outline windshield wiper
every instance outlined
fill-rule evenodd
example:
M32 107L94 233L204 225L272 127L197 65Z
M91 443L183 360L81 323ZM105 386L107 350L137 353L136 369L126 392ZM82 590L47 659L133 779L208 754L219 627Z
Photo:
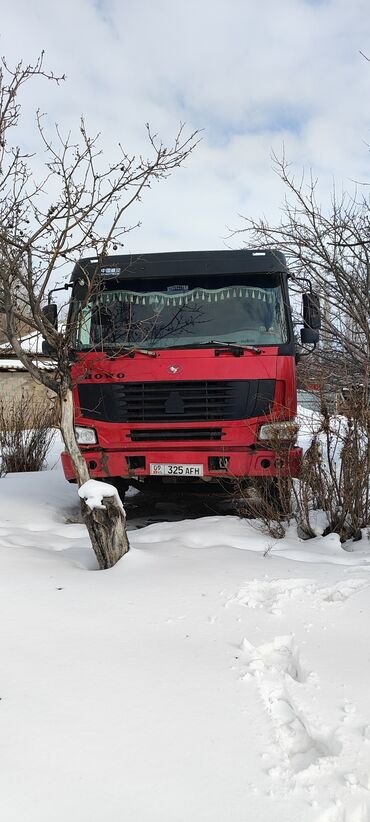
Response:
M216 347L215 354L217 356L220 354L222 349L230 350L236 356L241 356L245 350L250 351L256 354L260 354L262 353L261 349L255 346L228 342L228 341L211 340L207 343ZM218 346L220 350L216 350Z
M144 354L151 357L157 357L157 352L149 349L140 348L128 346L120 346L119 350L116 351L109 356L110 359L115 359L120 356L127 355L131 358L133 358L137 352L138 353Z

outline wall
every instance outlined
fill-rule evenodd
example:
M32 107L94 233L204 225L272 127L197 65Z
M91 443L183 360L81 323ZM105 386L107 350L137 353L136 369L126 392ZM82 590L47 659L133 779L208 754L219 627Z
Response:
M50 407L50 403L55 403L55 395L48 391L44 386L33 381L29 374L23 371L0 371L0 402L5 403L23 399L22 396L31 397L44 403L46 408Z

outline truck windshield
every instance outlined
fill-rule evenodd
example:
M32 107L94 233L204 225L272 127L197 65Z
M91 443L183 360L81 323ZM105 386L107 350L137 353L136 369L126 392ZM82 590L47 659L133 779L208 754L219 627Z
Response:
M250 345L274 345L286 342L288 338L285 307L279 278L265 275L242 277L238 275L225 284L224 278L215 277L211 286L192 282L179 281L175 283L146 281L126 281L123 288L111 282L85 306L77 304L76 325L76 349L81 350L92 350L117 349L125 347L143 347L153 349L188 347L211 344L210 340L226 340L231 343Z

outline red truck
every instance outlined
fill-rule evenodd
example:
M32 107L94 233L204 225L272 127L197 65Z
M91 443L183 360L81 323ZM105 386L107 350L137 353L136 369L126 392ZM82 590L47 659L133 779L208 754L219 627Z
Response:
M293 422L296 412L296 350L288 291L288 272L284 255L277 251L219 251L107 256L101 264L96 258L82 259L72 272L72 294L68 321L73 329L73 375L76 435L92 477L116 483L122 495L130 484L143 489L148 487L167 492L171 486L259 476L269 478L289 472L297 477L301 461L301 450L295 443ZM301 331L302 343L316 343L319 326L316 294L304 294L304 327ZM75 481L69 454L63 452L62 459L66 480ZM277 437L281 445L278 455L273 447Z

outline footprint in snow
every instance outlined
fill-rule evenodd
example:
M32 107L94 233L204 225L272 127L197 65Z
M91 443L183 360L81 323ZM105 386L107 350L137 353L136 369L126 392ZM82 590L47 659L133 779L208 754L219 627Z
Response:
M290 601L299 601L306 600L307 604L315 608L328 604L342 603L359 591L370 586L370 579L355 577L351 579L341 580L333 585L329 586L318 585L315 581L304 579L288 579L266 580L255 579L246 582L240 590L225 604L228 606L236 603L252 609L262 609L270 613L280 614L283 606Z
M315 718L309 716L299 703L298 699L297 688L308 680L309 674L301 662L299 653L292 636L281 636L268 643L255 647L244 638L241 649L244 665L244 678L254 678L263 703L271 720L278 754L279 767L270 769L270 776L289 777L289 773L297 775L326 758L336 757L340 752L341 746L334 733Z

